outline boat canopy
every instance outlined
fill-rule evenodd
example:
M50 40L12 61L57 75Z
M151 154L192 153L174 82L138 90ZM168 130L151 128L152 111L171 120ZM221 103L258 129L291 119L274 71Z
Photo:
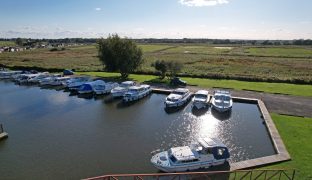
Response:
M184 95L189 92L189 90L185 88L179 88L175 89L172 93L173 94Z
M79 90L82 91L92 91L94 86L106 85L105 84L105 82L101 80L98 80L94 81L85 83L81 86Z
M228 149L222 142L217 139L213 138L200 138L198 141L201 146L206 149L210 149L211 150L210 152L214 155L215 159L226 159L230 157L230 155Z
M195 95L206 95L206 96L210 93L208 91L204 90L200 90L196 92Z

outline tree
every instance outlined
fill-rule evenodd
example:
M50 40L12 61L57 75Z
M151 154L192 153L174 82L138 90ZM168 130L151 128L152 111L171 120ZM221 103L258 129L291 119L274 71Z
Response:
M129 74L135 70L143 63L142 52L141 48L138 47L134 41L126 38L121 38L116 34L112 34L114 35L108 35L110 36L106 39L101 38L98 42L99 56L100 61L105 65L105 70L112 72L118 72L120 73L122 78L127 78Z
M183 64L181 62L175 61L171 61L167 63L167 67L169 74L168 74L170 79L174 78L182 69L183 68Z
M162 79L164 79L166 75L168 65L167 65L168 63L163 60L159 61L161 60L157 60L156 62L152 64L152 68L153 66L156 70L157 71L159 72L161 80Z
M17 38L15 41L15 43L19 46L23 46L24 44L24 40L21 38Z

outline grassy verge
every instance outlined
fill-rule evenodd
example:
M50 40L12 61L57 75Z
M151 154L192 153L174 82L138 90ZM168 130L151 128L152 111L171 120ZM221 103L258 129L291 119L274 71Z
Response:
M293 95L299 96L303 96L312 97L312 85L301 85L282 83L277 83L255 82L251 82L232 80L215 80L211 79L189 78L183 78L183 80L186 80L188 84L192 85L196 85L200 87L207 88L215 87L226 88L232 88L238 90L244 90L242 89L248 90L261 91L271 93L277 93ZM157 76L151 75L141 75L131 74L128 78L140 82L148 82L167 83L167 80L159 80ZM81 74L85 74L93 76L106 77L118 78L120 76L118 73L96 72L81 72Z
M311 145L312 140L311 136L312 128L312 118L306 118L287 116L275 114L271 114L273 120L285 144L287 149L291 156L292 160L274 165L264 167L264 169L273 168L271 169L284 168L293 168L297 169L296 179L312 179L312 166L311 162L312 158L312 143Z

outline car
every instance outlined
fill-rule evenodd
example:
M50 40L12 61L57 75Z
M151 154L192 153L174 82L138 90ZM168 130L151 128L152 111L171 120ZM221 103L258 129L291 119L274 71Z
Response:
M170 81L170 85L177 86L186 86L187 85L186 81L181 80L179 77L175 77Z

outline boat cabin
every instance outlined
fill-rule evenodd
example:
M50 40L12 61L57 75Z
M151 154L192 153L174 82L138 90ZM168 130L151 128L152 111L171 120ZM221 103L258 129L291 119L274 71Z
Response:
M178 147L170 148L169 152L168 150L169 159L174 163L184 163L195 162L199 160L199 154L195 151L194 151L188 146L184 146L182 147Z
M171 93L174 94L182 95L182 96L189 92L189 90L185 88L178 88L176 89Z

